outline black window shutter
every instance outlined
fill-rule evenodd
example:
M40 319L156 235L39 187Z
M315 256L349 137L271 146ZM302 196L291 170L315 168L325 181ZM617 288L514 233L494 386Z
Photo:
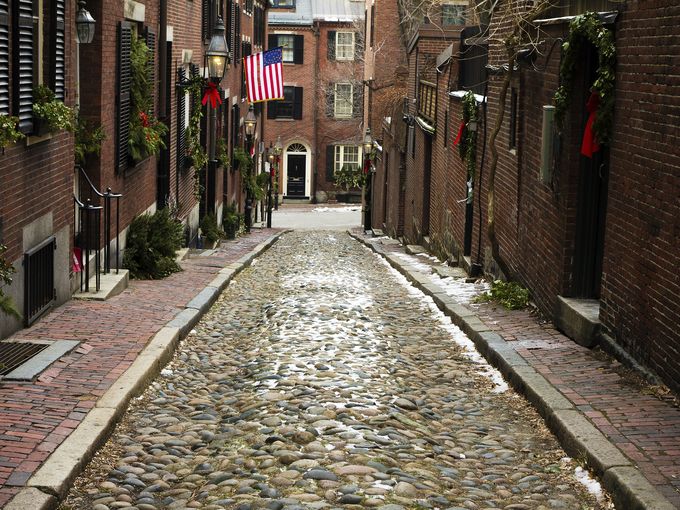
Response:
M238 104L232 105L232 134L231 132L232 139L232 158L233 156L233 150L239 146L240 115L240 109ZM235 163L235 157L232 160L232 169L236 170Z
M277 109L278 101L268 101L267 104L267 118L270 119L276 119L277 117Z
M352 116L356 118L362 116L363 104L363 95L362 91L363 87L360 83L353 83L353 105Z
M327 183L335 182L334 168L334 164L335 146L328 144L326 152L326 179Z
M236 2L235 7L235 35L236 39L234 45L235 60L235 64L240 64L241 54L240 52L241 48L241 13L242 13L240 4Z
M202 0L202 23L201 27L202 39L205 41L209 39L211 34L210 13L210 0Z
M336 50L335 51L336 37L336 31L328 31L328 35L327 56L328 60L335 60Z
M128 154L129 128L131 104L131 64L130 60L131 48L132 28L130 22L120 22L118 33L118 63L117 68L118 74L116 112L117 123L116 138L116 167L119 171L126 170L128 163Z
M9 115L10 111L9 80L9 13L9 0L0 0L0 115Z
M274 34L269 34L268 37L268 49L270 49L275 48L279 46L278 41L278 35Z
M236 24L235 26L236 11L235 2L232 0L228 0L228 24L226 28L229 32L229 40L228 45L231 50L232 56L235 63L235 32Z
M15 0L13 7L13 69L13 114L19 118L19 128L22 133L30 133L33 129L33 80L34 74L33 51L34 42L33 25L33 0Z
M55 0L53 3L52 17L54 24L54 30L52 38L52 42L50 59L51 79L51 86L57 99L64 101L65 97L65 13L65 0Z
M184 159L186 152L185 114L186 108L186 95L184 89L178 87L176 91L177 99L177 124L176 128L177 138L176 144L177 148L177 171L180 171L184 169ZM183 83L186 79L186 72L184 68L178 66L177 73L177 83Z
M294 35L294 64L303 64L304 56L304 35Z
M303 95L303 87L294 87L293 110L293 118L298 120L302 119Z
M156 68L155 64L156 48L156 35L154 31L147 27L145 34L145 41L149 51L148 50L147 71L148 83L151 90L151 95L152 99L149 114L154 115L155 113Z

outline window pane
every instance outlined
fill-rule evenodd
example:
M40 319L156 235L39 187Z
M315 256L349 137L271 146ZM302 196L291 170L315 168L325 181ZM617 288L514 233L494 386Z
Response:
M335 84L335 109L334 113L335 117L347 118L352 116L353 110L353 88L352 84Z
M354 60L354 32L336 32L336 59L341 60Z
M442 23L445 25L465 25L465 5L448 4L444 4L442 7Z
M293 116L294 87L290 86L284 86L284 99L277 102L277 118L292 118Z
M278 35L278 44L283 47L282 53L284 62L294 62L294 35Z

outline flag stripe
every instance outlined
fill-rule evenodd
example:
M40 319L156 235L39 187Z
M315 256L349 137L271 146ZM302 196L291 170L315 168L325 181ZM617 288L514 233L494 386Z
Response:
M247 90L249 101L266 101L272 99L281 99L283 95L282 58L282 48L275 48L273 49L251 55L244 58L244 71L246 74Z

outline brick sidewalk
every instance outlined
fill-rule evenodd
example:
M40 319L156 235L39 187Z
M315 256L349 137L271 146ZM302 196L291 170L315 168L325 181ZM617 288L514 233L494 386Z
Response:
M676 507L680 509L680 408L676 407L673 396L655 396L648 385L643 384L617 361L601 351L588 349L577 344L561 333L551 324L540 321L536 315L528 311L511 311L486 303L465 305L477 313L480 320L499 335L538 372L566 397L603 434L625 454L640 470L650 483ZM383 245L382 250L397 253L405 253L402 245ZM419 263L433 266L436 262L424 257L416 257Z
M79 347L54 363L33 382L0 381L0 509L19 492L26 482L54 450L73 432L96 402L130 365L152 337L181 311L215 276L221 268L242 257L279 230L253 230L250 235L226 242L210 256L192 258L182 262L183 271L160 281L132 281L124 292L104 302L71 300L52 312L32 327L17 332L9 340L80 340Z

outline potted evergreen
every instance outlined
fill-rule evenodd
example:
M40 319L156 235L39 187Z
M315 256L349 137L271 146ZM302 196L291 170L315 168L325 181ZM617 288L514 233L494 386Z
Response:
M341 168L335 172L335 185L344 191L336 193L336 197L337 201L342 202L352 203L360 201L361 194L357 189L364 186L366 179L366 175L358 165L348 164L344 164Z

